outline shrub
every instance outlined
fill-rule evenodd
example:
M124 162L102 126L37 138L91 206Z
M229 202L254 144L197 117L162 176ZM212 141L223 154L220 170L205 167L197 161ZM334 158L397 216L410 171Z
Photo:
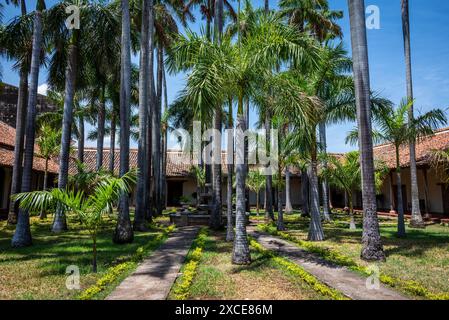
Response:
M174 295L175 300L184 300L188 298L190 288L196 273L199 262L201 259L203 252L208 233L206 228L202 228L199 233L197 237L192 245L192 248L187 257L187 261L183 269L182 274L180 278L175 284L173 289Z

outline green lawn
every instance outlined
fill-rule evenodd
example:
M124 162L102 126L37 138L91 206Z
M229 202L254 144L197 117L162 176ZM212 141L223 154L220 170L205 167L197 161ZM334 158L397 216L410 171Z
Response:
M381 272L392 277L407 281L415 281L433 293L449 293L449 228L438 225L430 225L424 230L407 228L407 238L401 239L396 237L397 220L380 218L380 228L385 252L387 256L387 262L378 264ZM361 265L368 266L368 263L360 259L362 227L361 215L356 216L358 230L352 231L348 229L348 217L344 215L333 215L333 223L323 224L326 241L313 244L325 248L330 248L343 255L348 256ZM307 240L307 235L309 223L307 219L301 218L297 214L286 216L287 233L298 239Z
M162 229L157 228L149 232L135 234L135 239L132 244L122 245L114 245L111 239L114 226L114 222L110 220L106 222L98 237L98 274L91 273L91 241L88 235L73 218L69 219L69 231L59 235L55 235L50 232L51 220L41 221L36 218L32 218L32 224L33 246L20 249L11 249L10 243L14 228L6 226L6 222L0 222L0 299L75 299L81 292L77 290L68 290L65 285L67 275L65 274L67 266L74 265L79 267L81 275L81 290L85 289L96 283L106 271L110 267L129 260L135 253L138 248L144 245L162 233Z
M211 233L207 238L202 256L197 269L196 273L189 291L188 299L200 300L211 299L221 299L242 300L246 299L265 300L282 300L282 299L293 300L326 299L325 297L315 291L307 284L296 276L278 267L268 258L253 250L251 251L253 261L250 266L236 266L231 264L232 243L225 242L223 233ZM173 290L168 298L173 298L174 295Z

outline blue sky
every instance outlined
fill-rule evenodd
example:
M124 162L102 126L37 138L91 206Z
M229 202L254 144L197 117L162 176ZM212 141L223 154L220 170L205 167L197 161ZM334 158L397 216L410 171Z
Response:
M447 16L449 9L449 1L441 0L410 0L410 10L412 41L412 56L415 98L417 111L425 111L435 107L444 108L449 107L449 79L447 75L449 71L449 42L443 40L449 33L449 26ZM406 95L404 59L403 54L400 0L373 0L366 1L366 5L377 5L380 10L380 30L368 30L371 87L397 104ZM344 152L355 148L344 144L344 140L348 132L355 124L329 126L327 134L328 142L328 150L332 152ZM343 42L350 53L349 20L347 10L347 0L330 0L331 8L344 11L344 18L340 21L344 34ZM169 102L173 101L179 91L183 87L185 75L167 76ZM18 85L18 74L11 70L12 63L0 58L3 70L3 81L9 83ZM5 21L20 13L17 9L7 8L5 12ZM39 83L44 87L46 80L46 71L42 68ZM194 30L199 30L204 21L199 18L194 25L189 26ZM257 116L253 109L250 115L250 122L255 123ZM263 6L263 0L253 0L254 6ZM276 7L277 1L270 0L270 7ZM48 0L46 5L50 6L58 1ZM134 57L133 62L137 63L138 59ZM236 8L238 1L233 1ZM94 141L87 144L93 145Z

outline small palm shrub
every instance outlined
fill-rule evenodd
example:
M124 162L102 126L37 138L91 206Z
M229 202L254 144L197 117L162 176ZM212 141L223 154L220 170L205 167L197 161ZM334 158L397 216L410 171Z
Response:
M121 194L129 192L132 184L136 182L136 175L135 171L132 171L119 178L108 176L101 178L87 197L82 190L75 191L67 189L66 190L55 188L48 191L37 191L18 194L13 196L15 200L20 202L21 208L32 212L46 210L57 206L63 209L65 213L75 213L79 218L80 222L89 233L92 240L92 251L93 255L92 266L93 272L97 272L97 236L103 222L103 215L108 214L113 211L113 208L119 200Z

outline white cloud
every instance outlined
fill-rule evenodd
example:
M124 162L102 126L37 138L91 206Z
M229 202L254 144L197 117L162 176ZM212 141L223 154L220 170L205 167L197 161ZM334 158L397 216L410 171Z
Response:
M48 86L49 85L45 83L38 86L38 93L42 95L47 95Z

